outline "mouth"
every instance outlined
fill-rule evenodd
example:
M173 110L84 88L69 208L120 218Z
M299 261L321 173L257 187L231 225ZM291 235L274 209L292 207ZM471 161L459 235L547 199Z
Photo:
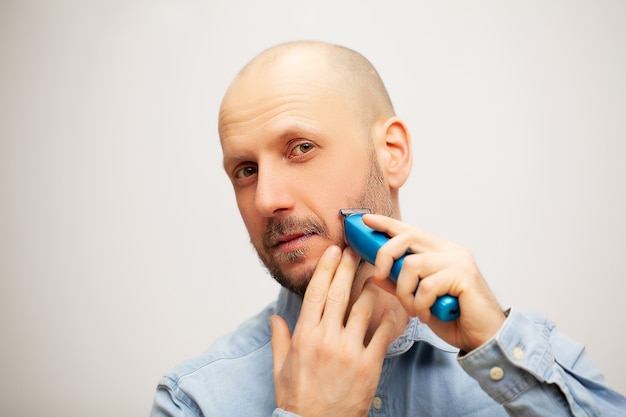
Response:
M280 252L285 253L293 252L301 249L305 245L308 240L315 235L312 233L292 233L294 234L282 235L276 238L274 242L273 247Z
M286 260L290 263L295 263L304 260L308 251L312 246L312 240L316 237L321 237L325 238L329 237L328 228L322 220L315 216L301 217L292 216L283 218L270 219L262 236L262 246L266 254L271 257L276 257L275 261Z

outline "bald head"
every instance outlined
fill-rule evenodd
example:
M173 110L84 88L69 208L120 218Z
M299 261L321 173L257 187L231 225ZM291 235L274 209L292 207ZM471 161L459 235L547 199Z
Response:
M283 85L285 95L298 94L295 90L289 91L289 85L296 87L297 83L289 84L289 77L301 79L306 76L308 80L307 86L322 92L327 91L342 95L345 103L353 112L364 128L368 128L376 121L394 116L394 109L383 82L372 64L362 55L348 48L323 42L299 41L279 45L266 50L257 56L244 67L234 80L224 96L219 118L220 134L228 112L233 106L237 106L249 97L248 91L257 87L259 82L266 82L272 75L279 77Z

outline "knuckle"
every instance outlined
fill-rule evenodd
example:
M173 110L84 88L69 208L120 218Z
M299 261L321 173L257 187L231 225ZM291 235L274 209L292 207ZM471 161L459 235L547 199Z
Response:
M419 281L418 290L422 295L427 295L431 293L436 285L434 281L435 280L423 279Z
M367 306L357 303L352 307L350 315L355 317L361 319L369 321L372 316L372 312L370 308Z
M309 285L305 293L305 300L316 303L322 302L326 296L326 291L324 288L314 285Z
M347 301L347 296L348 298L347 291L342 287L331 287L328 292L327 299L328 297L328 301L333 302L338 304L342 304Z
M465 248L460 248L458 251L458 257L464 262L473 264L474 262L474 258L472 253L469 249Z
M476 263L474 258L472 254L469 250L464 250L459 258L458 266L461 272L467 275L476 275L477 269Z
M392 256L391 252L391 248L387 245L383 245L378 251L376 256L377 260L391 258Z
M407 267L413 270L415 270L419 269L422 263L421 257L415 254L407 255L404 259L403 268Z
M320 359L325 361L335 356L337 352L337 347L336 340L332 337L328 335L322 338L320 342L316 347L316 356Z
M310 349L310 337L302 332L296 332L293 336L290 346L290 350L297 355L301 355L309 349Z

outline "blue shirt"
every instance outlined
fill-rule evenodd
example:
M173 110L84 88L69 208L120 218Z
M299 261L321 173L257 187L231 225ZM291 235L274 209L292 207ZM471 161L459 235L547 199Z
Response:
M414 319L409 322L403 334L389 346L369 416L521 416L626 416L626 398L608 387L580 344L555 331L553 324L540 316L523 314L513 309L498 334L486 344L468 354L460 355L457 349L443 342L425 325ZM274 388L269 318L273 313L282 316L293 330L299 314L302 299L282 288L277 300L256 316L243 323L235 332L218 340L207 352L182 364L162 379L157 388L151 416L217 416L221 417L288 416L292 414L276 408Z

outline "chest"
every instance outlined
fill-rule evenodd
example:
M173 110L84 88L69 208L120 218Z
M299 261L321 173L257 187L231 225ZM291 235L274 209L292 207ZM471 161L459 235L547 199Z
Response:
M456 354L436 350L429 345L416 343L406 354L385 359L378 388L369 413L370 417L395 416L461 416L465 417L508 416L503 408L482 391L477 382L468 376L457 363Z

